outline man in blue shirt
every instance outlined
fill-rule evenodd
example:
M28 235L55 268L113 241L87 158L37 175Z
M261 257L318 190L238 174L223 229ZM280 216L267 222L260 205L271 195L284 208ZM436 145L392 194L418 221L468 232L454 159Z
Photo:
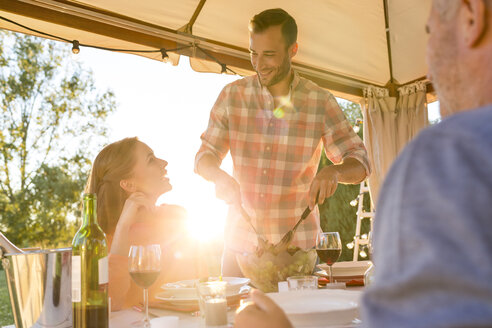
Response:
M492 68L492 0L433 0L432 9L427 25L429 36L427 52L429 76L438 94L443 121L423 131L402 152L387 175L379 199L374 229L375 282L364 292L361 307L363 325L369 327L492 327ZM247 307L236 316L235 327L289 327L284 314L270 299L261 293L255 292L251 296L257 305Z

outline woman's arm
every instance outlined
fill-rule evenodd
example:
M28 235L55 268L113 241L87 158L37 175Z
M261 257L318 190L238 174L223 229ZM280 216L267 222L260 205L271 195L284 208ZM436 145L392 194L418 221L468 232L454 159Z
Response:
M128 270L128 255L130 244L130 229L133 224L138 221L139 217L143 216L145 211L153 211L155 206L150 201L143 193L137 192L131 195L126 201L115 229L114 235L109 237L110 242L109 261L109 296L111 299L111 310L116 311L121 309L125 303L131 283L131 279Z

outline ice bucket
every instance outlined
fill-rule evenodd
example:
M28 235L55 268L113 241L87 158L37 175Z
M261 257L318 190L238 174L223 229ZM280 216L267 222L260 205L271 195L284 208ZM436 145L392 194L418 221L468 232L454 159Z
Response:
M0 249L0 255L5 272L16 328L44 327L57 328L72 327L71 290L71 248L62 248L60 249L27 251L23 253L4 253Z

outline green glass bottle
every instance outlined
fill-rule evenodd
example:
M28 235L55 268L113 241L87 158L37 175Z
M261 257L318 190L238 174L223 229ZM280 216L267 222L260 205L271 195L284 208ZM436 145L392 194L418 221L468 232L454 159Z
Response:
M98 224L97 217L96 194L84 194L83 199L83 221L72 242L72 302L73 328L107 328L109 324L108 293L108 253L106 236Z

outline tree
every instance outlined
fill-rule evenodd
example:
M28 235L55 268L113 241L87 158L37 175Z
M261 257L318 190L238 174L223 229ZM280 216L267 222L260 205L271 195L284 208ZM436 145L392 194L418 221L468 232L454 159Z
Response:
M106 140L107 130L103 122L116 107L113 93L109 91L102 92L96 89L91 71L82 69L81 65L71 60L69 47L65 44L15 33L1 32L0 39L0 230L15 243L21 246L57 246L69 244L75 231L76 222L73 218L78 217L80 197L86 180L92 158Z
M344 261L352 260L353 256L353 250L347 248L346 244L352 242L355 234L356 222L356 215L357 207L350 206L350 201L356 198L359 192L360 185L349 185L339 184L334 195L325 201L320 207L320 220L322 231L339 231L342 242L342 253L339 260ZM339 100L339 104L345 115L353 126L357 120L362 120L362 115L359 104L343 100ZM325 166L332 164L323 153L320 164L319 170ZM370 211L370 199L369 194L365 194L364 199L364 210ZM369 222L367 219L362 222L361 234L369 232ZM362 128L358 133L362 139Z

